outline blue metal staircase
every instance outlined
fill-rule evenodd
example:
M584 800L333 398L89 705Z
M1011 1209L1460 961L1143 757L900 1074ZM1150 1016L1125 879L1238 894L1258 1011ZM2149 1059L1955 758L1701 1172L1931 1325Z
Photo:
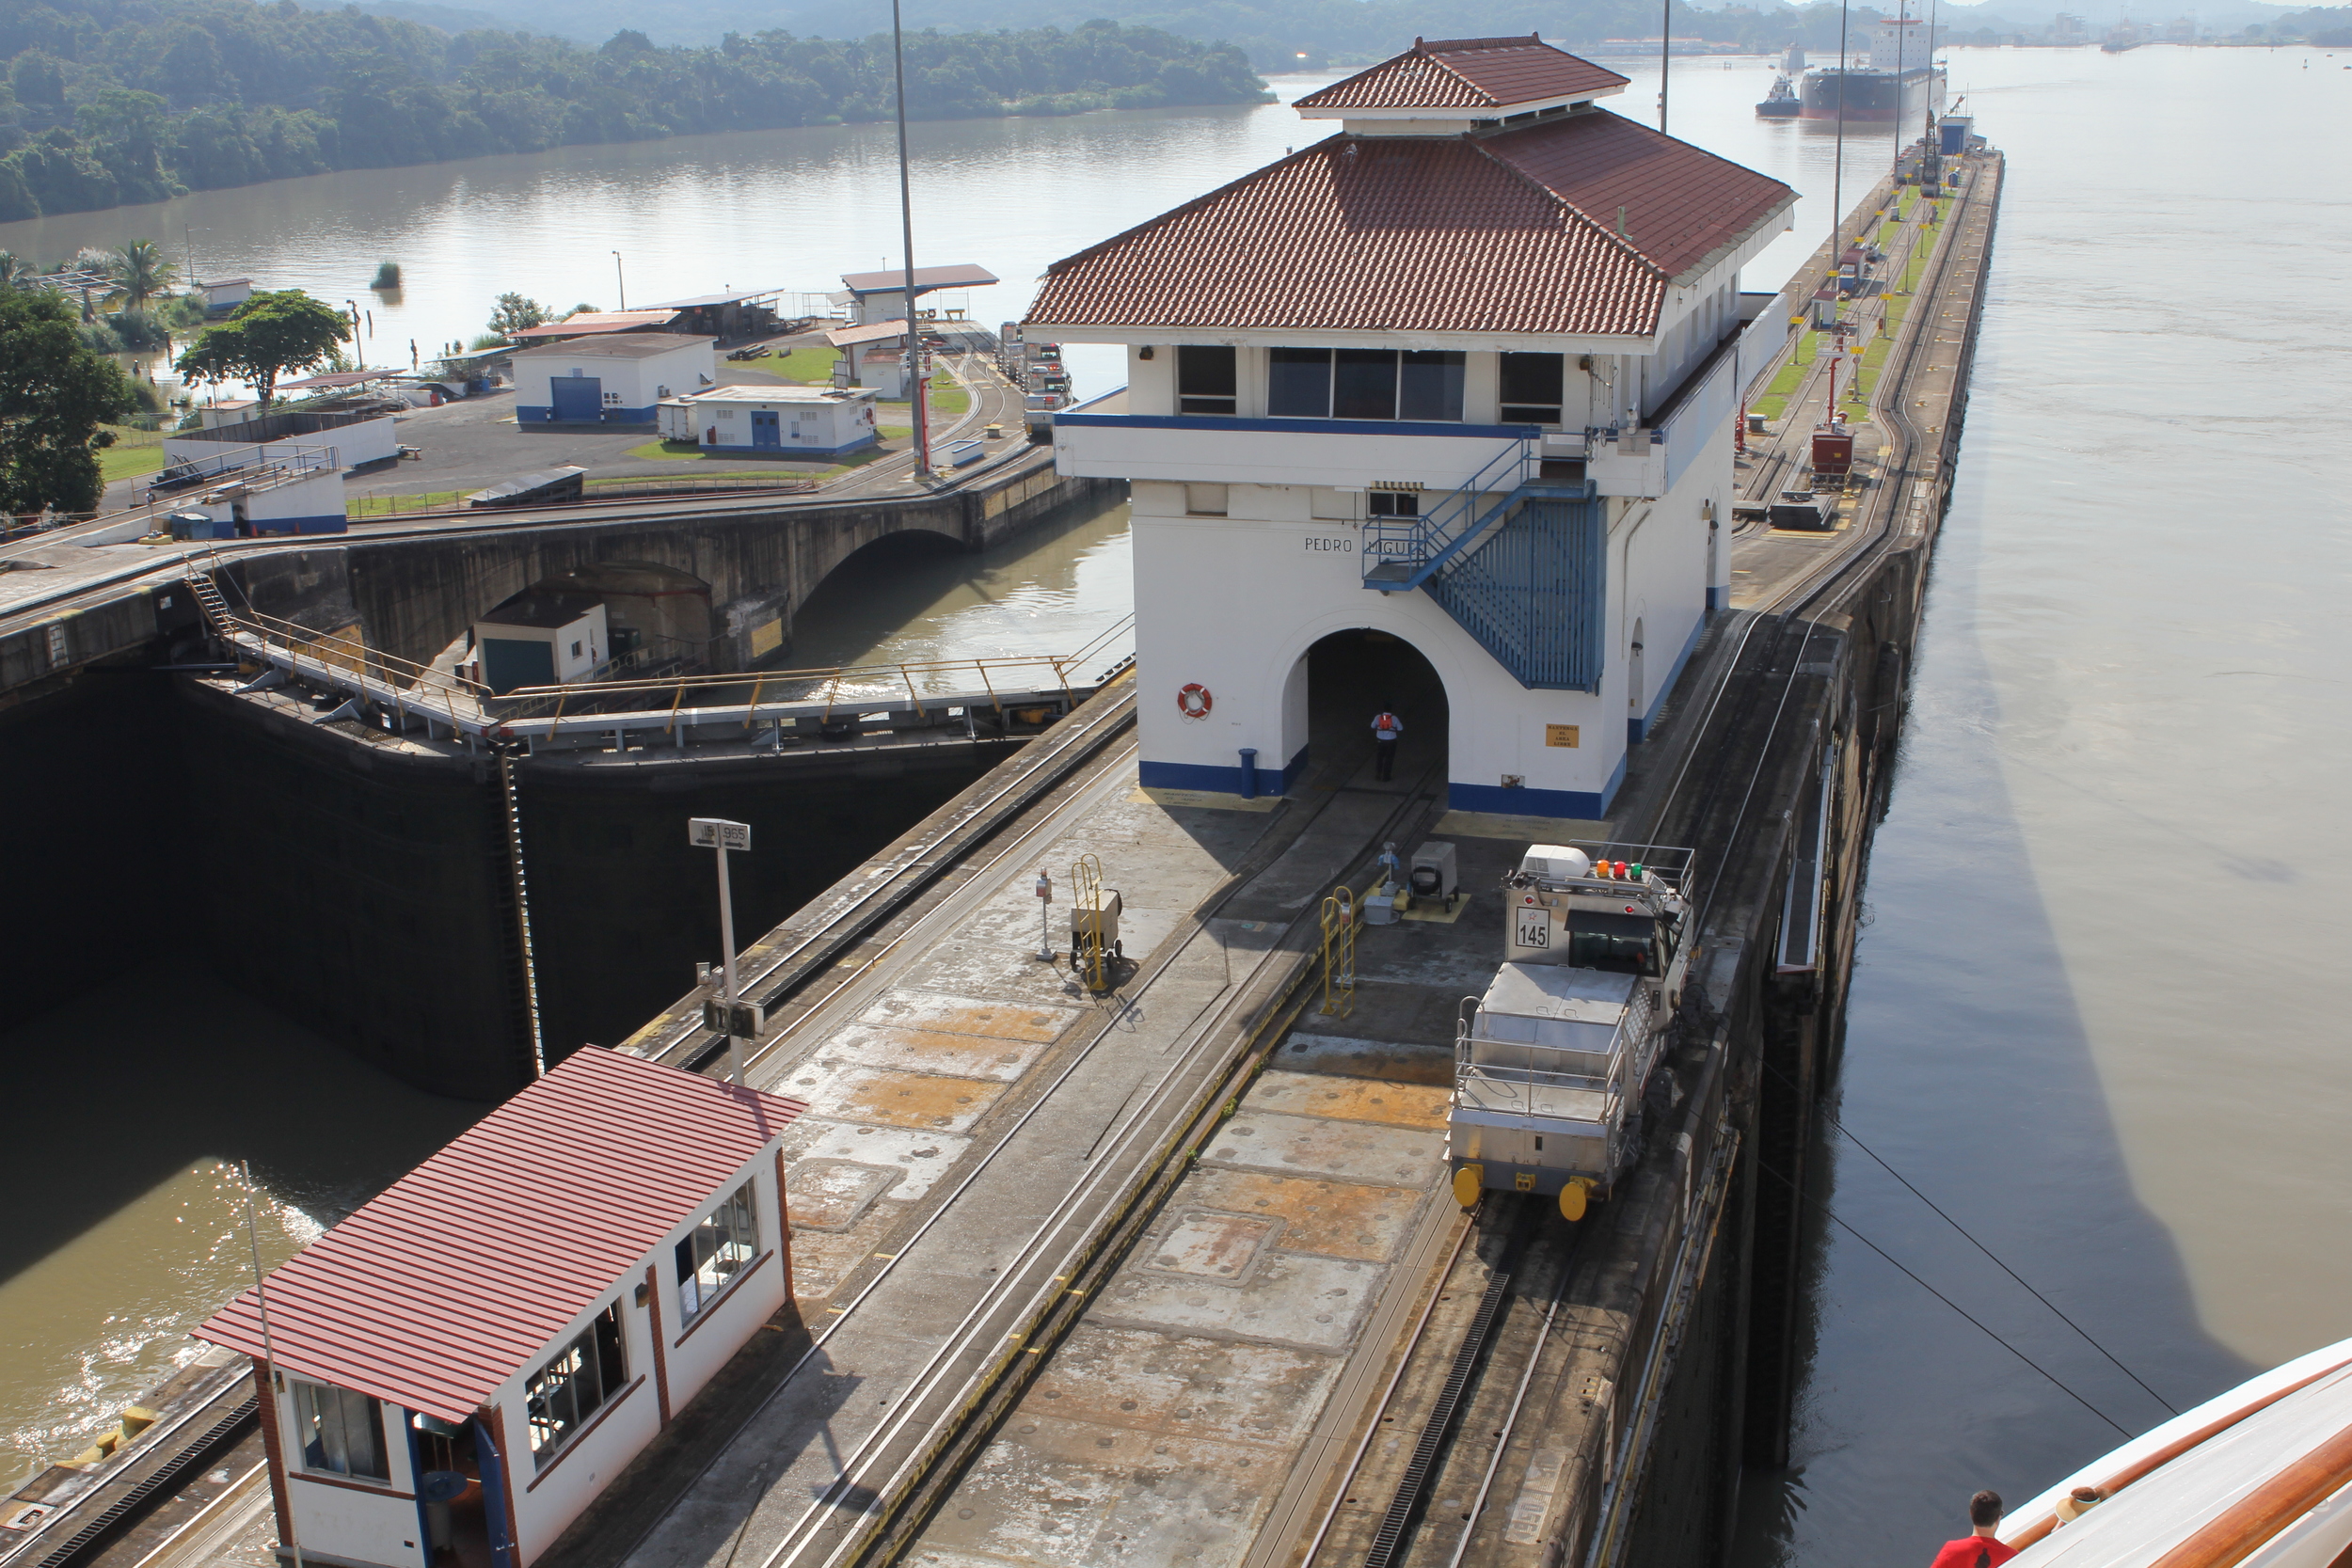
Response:
M1374 517L1363 527L1364 586L1386 594L1423 589L1525 688L1597 690L1604 662L1606 512L1589 482L1541 477L1532 436L1516 443L1424 517Z

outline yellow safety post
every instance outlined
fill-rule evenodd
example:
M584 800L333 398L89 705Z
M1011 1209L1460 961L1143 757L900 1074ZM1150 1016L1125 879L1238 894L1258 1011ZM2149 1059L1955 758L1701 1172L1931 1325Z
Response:
M1097 856L1083 853L1072 865L1070 875L1073 891L1073 971L1084 961L1089 988L1098 992L1107 990L1105 944L1103 940L1103 874Z
M1355 892L1342 883L1323 902L1321 911L1324 969L1322 1015L1346 1017L1352 1012L1356 986L1355 934L1358 921Z

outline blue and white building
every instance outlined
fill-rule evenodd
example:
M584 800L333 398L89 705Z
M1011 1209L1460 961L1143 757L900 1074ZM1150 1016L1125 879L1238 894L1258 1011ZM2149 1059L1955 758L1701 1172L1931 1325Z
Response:
M770 383L718 387L661 406L663 435L697 442L707 451L730 455L835 457L876 445L880 439L874 404L880 392L870 388L822 387Z
M1604 815L1637 743L1727 586L1740 268L1788 225L1795 196L1787 186L1599 107L1627 78L1528 38L1431 41L1296 102L1303 118L1339 121L1331 137L1052 266L1023 327L1030 339L1125 345L1128 387L1054 419L1059 471L1132 482L1143 784L1266 794L1295 784L1308 759L1310 648L1327 636L1365 627L1403 640L1427 658L1446 690L1451 804L1457 809L1589 819Z
M512 356L518 425L583 424L655 425L659 404L666 399L695 393L716 383L713 338L656 332L624 332L580 338L542 347L516 350Z

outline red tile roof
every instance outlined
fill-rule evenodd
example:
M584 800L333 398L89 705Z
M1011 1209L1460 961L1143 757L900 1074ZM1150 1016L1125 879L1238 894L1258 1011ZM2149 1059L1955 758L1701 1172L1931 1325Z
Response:
M1412 50L1297 100L1293 106L1301 110L1427 108L1502 111L1511 106L1608 92L1627 86L1629 78L1551 46L1532 35L1519 38L1416 40Z
M269 1321L277 1365L291 1373L368 1394L452 1421L463 1421L616 1283L807 1108L800 1101L735 1087L616 1052L589 1046L576 1053L267 1276ZM196 1330L197 1338L259 1355L262 1345L254 1291L246 1291Z
M1593 109L1485 135L1431 137L1335 136L1050 267L1027 320L1042 327L1145 327L1639 336L1655 329L1668 284L1755 230L1795 199L1787 185L1615 115Z

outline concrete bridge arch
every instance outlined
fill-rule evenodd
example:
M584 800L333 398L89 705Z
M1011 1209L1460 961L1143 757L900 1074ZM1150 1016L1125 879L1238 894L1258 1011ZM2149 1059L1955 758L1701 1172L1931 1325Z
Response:
M603 587L670 635L701 639L705 662L720 672L742 669L789 653L796 614L825 579L861 549L898 535L930 535L970 551L1010 536L1061 505L1118 494L1124 486L1102 481L1061 481L1044 455L971 488L913 498L695 515L669 511L608 521L520 520L503 527L409 531L382 540L352 535L331 547L260 551L237 560L229 570L253 609L325 631L342 632L356 622L371 648L399 659L429 663L485 611L538 584L562 583ZM675 595L667 625L657 611L663 595Z

